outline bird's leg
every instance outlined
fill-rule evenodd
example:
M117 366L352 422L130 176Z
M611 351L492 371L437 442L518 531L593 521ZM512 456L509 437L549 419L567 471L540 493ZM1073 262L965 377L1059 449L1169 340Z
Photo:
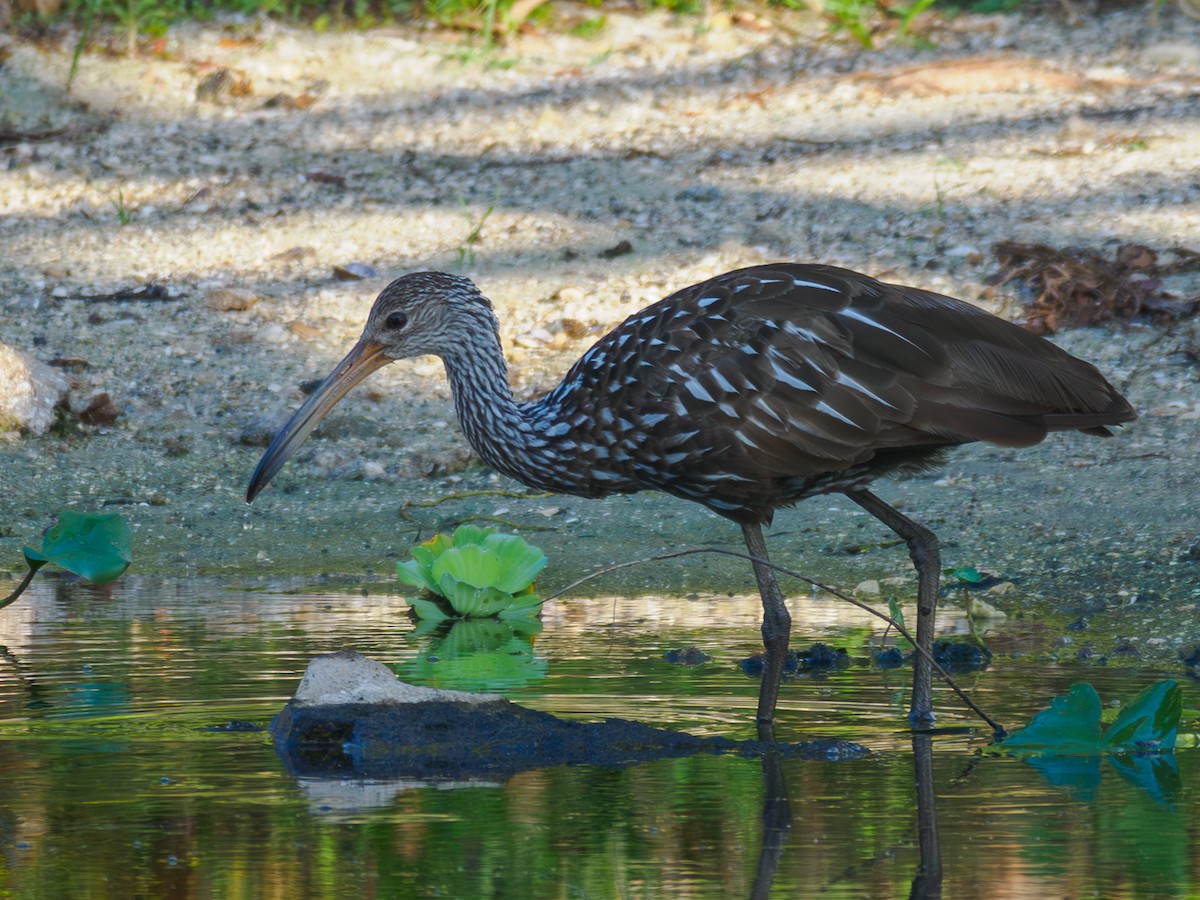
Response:
M758 736L761 741L774 743L774 714L789 645L791 621L773 571L770 567L759 562L769 560L761 526L757 523L742 525L745 542L750 555L754 558L754 569L763 604L762 634L765 650L764 664L757 711Z
M932 698L932 669L929 656L932 652L940 574L940 559L938 538L932 531L908 518L891 506L867 490L847 491L847 496L883 523L907 543L911 559L918 574L918 612L916 628L917 645L926 653L914 653L914 678L910 721L915 726L929 726L935 719Z

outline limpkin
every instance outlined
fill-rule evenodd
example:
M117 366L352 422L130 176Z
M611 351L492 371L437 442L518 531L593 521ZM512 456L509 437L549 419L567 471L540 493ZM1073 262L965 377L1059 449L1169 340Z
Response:
M1133 420L1136 412L1094 367L1035 335L957 299L824 265L774 264L736 270L687 287L627 318L576 361L558 386L536 402L514 402L492 305L469 279L435 271L405 275L387 286L375 301L360 340L275 437L253 474L246 497L251 502L335 404L368 374L394 360L431 354L443 359L460 425L472 447L489 466L533 488L587 497L656 489L700 504L741 526L762 598L765 665L757 712L760 734L770 735L792 622L768 559L762 531L777 509L818 494L841 492L905 540L918 575L917 643L928 652L932 646L940 566L937 536L867 490L873 480L885 474L919 471L938 464L946 449L977 440L1018 448L1038 443L1054 430L1109 436L1106 426ZM933 722L931 666L917 654L910 717L915 725Z

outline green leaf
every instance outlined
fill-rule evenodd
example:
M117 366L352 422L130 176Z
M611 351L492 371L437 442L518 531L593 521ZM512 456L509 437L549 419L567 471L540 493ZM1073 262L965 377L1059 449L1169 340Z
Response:
M499 617L504 620L527 619L535 619L540 614L543 602L540 596L531 593L512 598L506 608L498 613Z
M1100 730L1101 703L1098 694L1089 683L1074 684L1067 694L1054 698L1048 708L1036 714L1027 726L1006 738L998 749L1010 752L1034 752L1064 754L1098 754L1103 746Z
M114 580L124 573L132 562L131 531L127 521L119 514L87 514L67 510L60 513L58 522L44 533L41 553L24 548L26 559L31 567L51 562L95 584L103 584Z
M435 601L416 598L410 598L408 602L421 620L434 623L439 623L450 618Z
M437 585L428 574L428 566L423 565L414 559L409 563L396 563L396 577L400 579L400 584L406 584L410 587L428 590L434 594L438 593Z
M430 574L439 584L443 584L443 576L449 574L456 580L478 588L482 588L496 585L501 573L501 565L499 557L479 545L470 544L448 550L439 557L432 567Z
M1121 708L1116 719L1106 733L1104 744L1110 750L1174 749L1182 711L1182 691L1176 682L1168 679L1149 686Z
M515 594L529 587L536 576L547 563L547 558L540 549L529 544L517 535L493 534L485 540L484 547L496 555L499 560L501 572L494 584L499 589Z
M453 539L453 545L460 548L473 545L482 545L487 538L495 532L491 529L487 529L471 525L465 524L459 526L455 531Z
M476 587L464 582L458 581L449 573L444 573L439 585L440 589L455 612L463 618L480 618L494 616L514 603L514 599L511 594L490 586Z
M949 574L960 582L966 583L977 584L984 580L981 574L974 566L966 566L952 569Z

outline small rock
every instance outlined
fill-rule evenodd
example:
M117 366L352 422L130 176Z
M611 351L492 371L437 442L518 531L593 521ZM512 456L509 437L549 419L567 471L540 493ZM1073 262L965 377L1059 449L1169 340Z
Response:
M436 702L453 702L465 704L481 704L503 702L499 695L436 689L413 685L400 681L388 667L355 651L343 650L317 656L312 659L292 699L295 704L309 707L348 704L406 704Z
M627 240L621 240L614 246L604 250L598 255L605 259L613 259L633 252L632 244Z
M281 324L272 322L267 324L259 331L258 338L265 343L278 344L285 343L289 338L290 334Z
M55 408L65 396L69 387L67 380L58 371L28 355L0 342L0 432L9 431L38 434L44 433L55 421Z
M554 340L554 335L547 329L543 327L537 327L516 337L513 342L518 346L524 348L539 348L551 344Z
M316 340L322 336L323 332L319 329L300 321L295 321L288 326L288 330L294 335L301 340L308 341L312 341Z
M244 288L212 287L205 292L204 301L206 306L210 309L221 311L243 311L251 308L258 302L258 296L252 291Z
M667 651L664 655L665 660L669 663L686 667L697 667L712 660L711 656L695 647L690 647Z
M874 578L860 582L856 587L854 593L858 596L879 596L881 592L880 582Z
M92 398L85 409L79 413L79 419L83 424L93 426L105 426L113 424L119 416L120 412L107 392L101 392Z
M963 641L955 641L939 640L934 643L933 650L933 657L938 664L951 673L959 673L979 670L985 667L988 659L983 649L976 644Z
M998 622L1003 621L1007 618L1007 614L988 603L976 597L970 597L967 603L967 612L970 617L978 619L988 619Z
M562 287L554 294L552 299L566 305L581 304L585 299L585 294L581 289L574 287Z
M847 668L850 664L850 657L844 648L833 648L823 643L814 643L809 649L801 651L792 651L797 660L798 668L810 670L833 669Z
M353 262L342 266L334 266L332 271L335 278L342 281L356 281L365 279L375 277L376 273L375 269L368 264Z
M563 332L568 337L573 340L577 340L586 336L591 330L591 326L575 318L566 317L560 320L560 324Z
M881 651L875 652L874 657L876 664L879 668L888 669L897 668L903 665L904 661L904 655L898 648L893 646Z

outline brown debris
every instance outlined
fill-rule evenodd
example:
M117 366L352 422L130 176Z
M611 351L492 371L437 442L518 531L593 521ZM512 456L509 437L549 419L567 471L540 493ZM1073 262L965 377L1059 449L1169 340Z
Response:
M602 251L599 256L605 259L613 259L633 252L632 244L627 240L622 239L615 245Z
M1200 297L1180 299L1162 290L1162 277L1188 271L1200 271L1200 253L1180 247L1170 248L1174 261L1160 264L1158 252L1146 246L1133 243L1121 244L1111 260L1100 252L1086 248L1069 248L1058 250L1046 245L1003 241L993 248L1001 269L992 282L997 285L1016 280L1033 299L1027 302L1021 325L1038 334L1050 334L1063 325L1092 325L1114 320L1125 321L1142 314L1178 317L1194 315L1200 302Z
M888 71L864 73L857 78L872 82L881 95L907 95L919 97L962 95L966 94L1080 90L1087 83L1086 79L1050 68L1041 60L1004 57L984 57L949 60Z
M245 73L234 69L220 68L203 77L196 89L195 96L198 102L222 106L231 105L238 98L249 96L253 94L252 82Z
M111 397L106 391L94 396L83 411L79 413L79 419L84 425L99 426L112 425L120 414Z

